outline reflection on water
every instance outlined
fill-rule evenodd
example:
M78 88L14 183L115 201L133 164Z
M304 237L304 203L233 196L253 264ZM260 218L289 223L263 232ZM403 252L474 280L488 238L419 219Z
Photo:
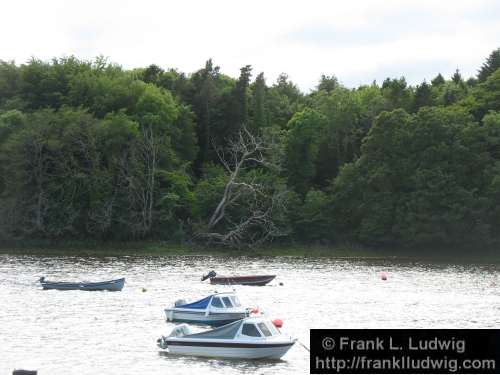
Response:
M158 354L168 362L170 366L175 367L179 366L190 370L194 364L194 366L202 365L207 369L212 369L219 372L222 367L236 369L238 373L261 373L267 369L271 370L285 363L284 359L276 360L267 360L263 359L259 360L223 359L196 357L171 355L163 351L159 351Z
M299 345L295 345L280 361L244 361L174 356L159 352L155 339L171 330L174 325L165 323L163 309L179 298L192 299L204 296L214 290L214 286L200 280L201 275L212 268L220 274L274 273L278 275L271 285L264 287L235 287L243 303L250 307L256 307L284 320L283 330L309 344L309 328L498 328L500 324L499 310L500 306L500 267L496 265L439 264L380 260L349 260L293 258L231 258L188 256L184 257L48 257L0 255L0 346L1 350L0 373L9 373L15 368L38 369L40 374L180 374L216 371L220 374L275 374L308 373L309 353ZM127 277L126 285L122 292L42 291L36 282L40 276L56 280L95 280ZM388 281L380 280L380 272L387 272ZM228 288L217 286L219 292Z

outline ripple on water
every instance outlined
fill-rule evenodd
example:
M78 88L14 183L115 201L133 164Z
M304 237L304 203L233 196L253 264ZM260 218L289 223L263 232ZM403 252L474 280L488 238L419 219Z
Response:
M0 373L9 373L15 368L34 368L45 374L171 374L199 373L213 370L220 374L284 374L309 372L308 353L297 344L281 361L243 361L171 356L158 351L155 340L173 326L164 322L163 309L178 298L195 299L215 290L209 283L200 283L200 276L213 268L220 274L245 273L274 273L279 275L272 285L264 287L235 287L246 305L259 308L284 320L284 330L305 343L309 343L309 328L495 328L500 326L498 284L500 269L497 265L460 265L401 262L382 260L347 260L292 258L150 257L45 257L0 255L0 302L0 346L2 350ZM41 291L35 282L41 275L55 279L106 279L124 276L128 280L122 292ZM388 273L388 281L379 280L381 271Z

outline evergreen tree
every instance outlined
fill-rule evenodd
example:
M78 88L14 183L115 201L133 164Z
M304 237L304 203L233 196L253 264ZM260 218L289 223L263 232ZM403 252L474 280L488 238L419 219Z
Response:
M458 67L452 77L452 81L457 85L461 85L463 84L463 80L459 70Z
M235 125L239 130L239 127L248 123L248 117L249 113L248 108L248 103L249 99L248 90L251 77L251 73L252 69L250 65L246 65L240 69L240 76L238 80L234 89L234 116L233 120Z
M414 93L413 110L414 112L418 111L422 107L426 106L430 106L433 104L432 91L431 87L425 80L422 84L417 86Z
M268 125L268 121L266 103L266 90L267 88L265 82L264 73L262 72L257 76L252 88L253 117L251 125L251 129L255 132L260 130Z
M498 69L500 68L500 48L496 49L496 50L492 51L488 58L487 58L485 63L483 63L482 67L479 69L477 77L479 82L483 82L493 73Z
M219 78L219 67L213 65L212 58L206 61L205 67L194 74L192 80L195 92L193 100L193 105L194 111L197 117L197 136L199 144L199 155L196 162L196 168L199 173L203 164L209 160L209 150L211 146L211 140L212 136L211 131L211 120L212 108L218 96L217 86L217 82Z
M382 94L386 99L389 105L389 109L393 109L402 108L409 111L411 104L411 92L408 87L405 79L406 78L402 77L398 79L392 79L388 78L384 80L382 87Z
M443 76L442 76L440 72L435 78L431 80L431 82L432 86L436 86L436 87L444 84L445 82L445 80Z

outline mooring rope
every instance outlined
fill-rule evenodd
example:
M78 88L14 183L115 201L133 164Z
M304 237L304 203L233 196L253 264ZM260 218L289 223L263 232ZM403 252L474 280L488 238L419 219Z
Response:
M309 352L310 352L310 349L298 339L297 338L298 343L305 349Z

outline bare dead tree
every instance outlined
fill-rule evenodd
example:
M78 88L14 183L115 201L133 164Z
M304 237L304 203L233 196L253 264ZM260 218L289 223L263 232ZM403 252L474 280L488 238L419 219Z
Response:
M285 201L283 192L276 191L273 186L266 186L256 181L256 178L243 177L246 171L252 168L261 167L278 170L280 165L276 162L270 163L265 154L271 150L271 146L261 138L253 135L243 126L237 136L229 142L229 146L225 149L214 147L219 159L223 166L228 176L222 195L207 224L204 231L198 232L196 236L204 239L213 244L238 247L246 245L251 247L281 234L280 230L273 220L273 214L276 209L283 207ZM248 213L237 222L233 222L227 213L230 208L241 206L243 201Z

